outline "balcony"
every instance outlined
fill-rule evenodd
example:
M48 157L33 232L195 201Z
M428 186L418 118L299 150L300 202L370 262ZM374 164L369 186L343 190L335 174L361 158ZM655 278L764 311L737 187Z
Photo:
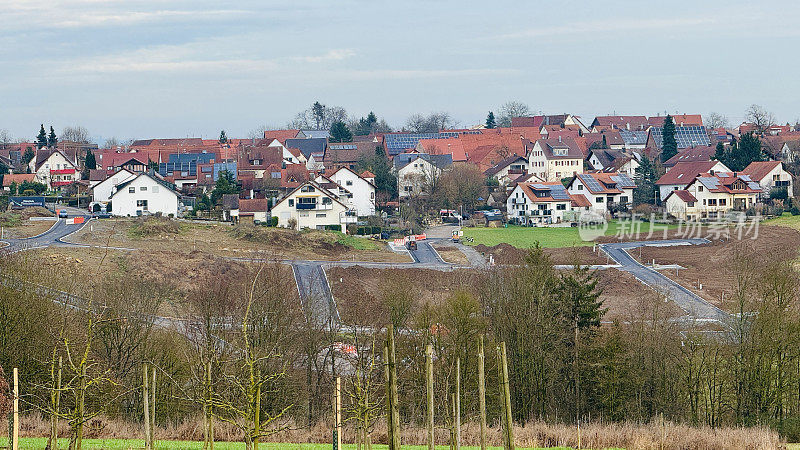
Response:
M331 210L333 206L332 204L305 203L296 203L296 210Z

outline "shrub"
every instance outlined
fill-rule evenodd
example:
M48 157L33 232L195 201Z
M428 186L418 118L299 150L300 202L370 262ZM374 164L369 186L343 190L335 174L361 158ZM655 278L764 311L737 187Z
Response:
M290 218L288 221L288 227L292 229L297 229L297 220L294 218Z
M796 204L794 205L793 205L790 211L790 213L794 216L800 215L800 209Z
M129 230L129 234L133 237L143 237L170 234L178 234L180 231L180 225L178 222L171 219L158 216L150 216L148 217L138 217Z

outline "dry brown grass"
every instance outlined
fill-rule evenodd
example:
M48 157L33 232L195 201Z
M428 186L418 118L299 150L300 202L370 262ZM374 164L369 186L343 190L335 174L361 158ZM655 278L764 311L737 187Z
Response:
M459 265L470 265L469 261L465 254L459 249L456 247L439 244L433 244L434 249L438 252L442 259L446 262Z
M354 243L334 233L317 231L298 231L249 225L232 226L228 224L189 222L165 219L140 219L119 218L93 222L69 238L70 242L138 249L148 251L161 251L182 252L199 251L218 256L246 258L374 261L391 262L410 262L409 256L392 252L382 243L368 241L370 245L360 249L344 243ZM358 240L356 244L367 244Z
M749 428L727 427L719 428L695 427L667 422L662 425L658 422L646 424L628 422L619 424L609 423L592 423L581 428L581 448L601 449L606 448L688 450L734 449L764 450L785 448L785 444L773 430L755 427ZM577 430L573 425L548 424L541 422L533 422L522 426L516 426L514 432L517 446L526 448L539 447L577 447ZM302 443L329 443L331 435L330 424L323 421L311 427L302 427L288 420L288 429L269 437L265 442ZM100 417L89 423L86 429L86 438L117 439L141 438L142 425ZM198 418L156 429L156 440L182 440L197 441L203 438L202 420ZM21 422L21 436L26 437L43 437L49 434L49 422L39 414L24 416ZM426 441L426 430L419 426L404 426L402 440L405 445L424 445ZM479 425L475 422L467 422L462 427L462 445L479 446ZM219 441L240 441L241 437L237 430L225 423L218 422L215 426L215 435ZM372 434L373 444L387 443L386 422L379 421ZM501 433L499 427L490 425L487 435L489 445L501 446ZM449 441L449 431L443 428L436 428L436 440L438 445L447 445ZM356 435L351 427L345 427L342 438L345 443L353 443ZM58 435L66 437L69 431L65 422L61 422Z

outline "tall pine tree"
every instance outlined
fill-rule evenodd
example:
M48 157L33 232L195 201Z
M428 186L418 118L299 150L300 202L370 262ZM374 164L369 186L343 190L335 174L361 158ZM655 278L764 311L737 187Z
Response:
M643 155L638 166L635 170L634 181L637 187L633 191L633 201L635 205L642 204L652 204L656 203L656 175L654 166L647 156Z
M53 126L51 126L49 135L47 139L47 146L53 148L57 147L58 139Z
M220 144L226 144L228 141L225 130L221 130L219 141Z
M352 142L352 134L351 132L345 123L341 121L337 121L332 124L330 131L330 142L340 143L343 142Z
M47 146L47 134L43 125L44 124L41 124L39 133L37 137L37 148L41 149Z
M486 121L485 126L488 129L495 129L497 125L495 117L493 112L491 110L488 114Z
M662 146L661 161L665 162L674 156L678 153L675 135L676 134L675 125L673 119L670 115L667 115L664 121L662 132Z

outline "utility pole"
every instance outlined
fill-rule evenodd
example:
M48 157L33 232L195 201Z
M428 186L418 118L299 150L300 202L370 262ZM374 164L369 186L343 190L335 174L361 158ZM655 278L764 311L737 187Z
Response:
M19 446L19 389L18 368L15 367L13 370L13 382L14 386L13 395L13 419L12 450L18 450Z
M432 344L427 344L426 351L426 381L427 403L427 434L428 450L435 450L434 433L434 402L433 379L433 364L432 360L433 354Z

